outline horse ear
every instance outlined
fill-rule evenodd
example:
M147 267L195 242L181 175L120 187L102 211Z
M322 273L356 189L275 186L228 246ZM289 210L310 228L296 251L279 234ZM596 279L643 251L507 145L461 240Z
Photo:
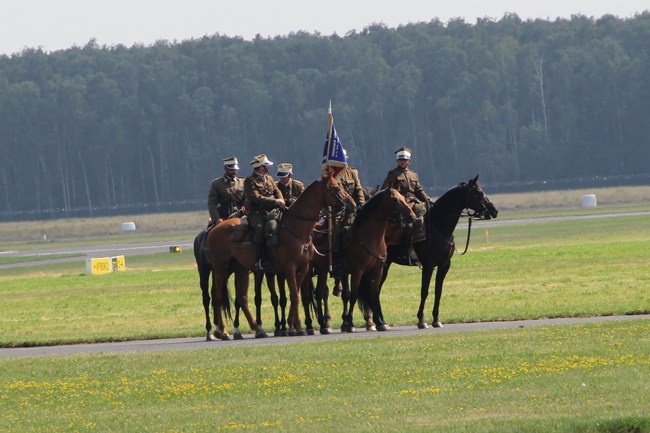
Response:
M476 184L478 181L479 175L477 174L474 178L470 180L471 185L472 184Z

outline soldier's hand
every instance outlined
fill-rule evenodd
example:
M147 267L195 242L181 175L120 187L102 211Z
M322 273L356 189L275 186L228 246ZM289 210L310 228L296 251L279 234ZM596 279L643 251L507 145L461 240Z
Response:
M282 199L276 199L276 207L281 207L285 206L285 201Z
M217 225L223 221L223 220L224 219L220 218L215 221L215 225Z

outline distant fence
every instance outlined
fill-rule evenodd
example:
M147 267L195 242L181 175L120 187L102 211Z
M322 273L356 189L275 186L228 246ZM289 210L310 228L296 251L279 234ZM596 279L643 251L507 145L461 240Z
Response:
M65 218L78 218L108 216L147 214L170 212L200 211L207 209L207 197L206 200L192 200L129 204L106 207L78 207L70 209L54 209L24 210L9 212L0 212L0 222L17 221L43 220ZM496 183L491 182L487 179L480 179L484 189L488 194L529 192L606 187L627 186L650 185L650 173L638 175L622 175L572 179L546 180L528 182ZM430 188L425 186L426 192L433 196L440 196L454 185L450 184L443 187Z

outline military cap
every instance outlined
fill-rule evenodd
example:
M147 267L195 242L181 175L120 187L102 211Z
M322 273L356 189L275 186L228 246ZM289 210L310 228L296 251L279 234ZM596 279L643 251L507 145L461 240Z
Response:
M408 147L402 147L400 148L394 152L396 155L396 159L399 160L410 160L411 158L411 151Z
M279 163L278 166L277 177L285 177L291 174L292 174L292 164L288 163Z
M239 170L238 162L237 158L233 156L234 157L230 157L223 160L224 162L224 166L228 168L229 169Z
M265 154L261 154L259 155L254 157L254 158L250 163L253 168L255 168L259 167L263 165L268 167L274 164L273 163L273 162L269 160Z

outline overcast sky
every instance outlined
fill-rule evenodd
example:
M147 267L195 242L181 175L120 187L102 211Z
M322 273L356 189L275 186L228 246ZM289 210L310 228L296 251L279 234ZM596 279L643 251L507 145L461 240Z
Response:
M249 40L259 33L263 37L287 34L301 30L324 35L338 34L343 37L350 29L359 31L373 23L382 23L389 27L415 22L427 22L435 18L445 22L453 18L464 18L466 22L474 23L477 18L501 19L505 13L515 13L523 19L536 18L546 19L565 18L578 14L596 18L608 13L625 19L650 8L649 0L550 0L542 1L520 0L324 0L186 0L182 1L160 0L3 0L0 9L0 54L18 53L25 48L41 48L48 52L84 45L93 38L101 46L125 45L129 47L136 43L150 45L159 40L178 41L216 34L242 37Z

